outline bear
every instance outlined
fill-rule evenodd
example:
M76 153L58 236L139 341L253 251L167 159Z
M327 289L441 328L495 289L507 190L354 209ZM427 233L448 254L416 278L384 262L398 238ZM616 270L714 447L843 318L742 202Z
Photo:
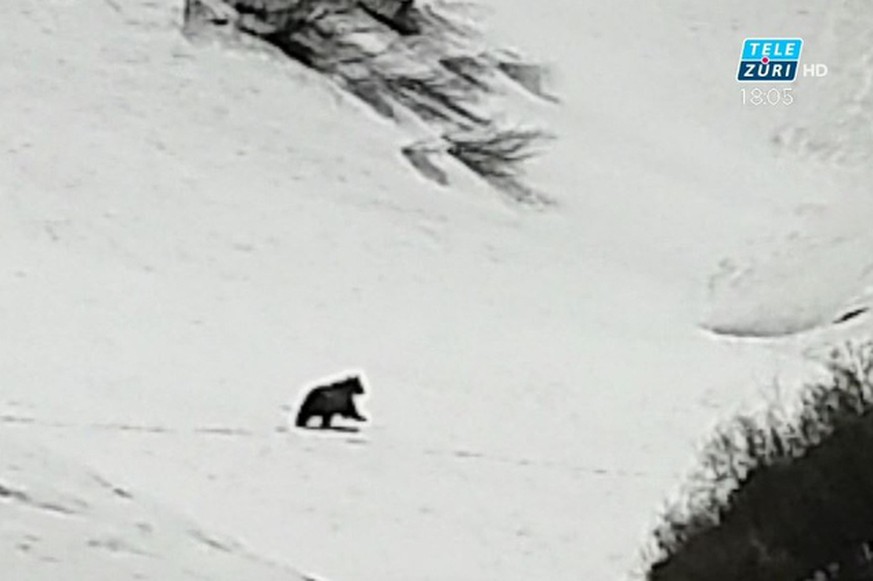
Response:
M367 421L365 417L357 410L353 397L364 393L363 384L358 376L350 376L336 382L314 388L306 396L300 406L296 419L296 427L307 428L312 417L321 417L320 429L332 429L331 423L334 415L358 421Z

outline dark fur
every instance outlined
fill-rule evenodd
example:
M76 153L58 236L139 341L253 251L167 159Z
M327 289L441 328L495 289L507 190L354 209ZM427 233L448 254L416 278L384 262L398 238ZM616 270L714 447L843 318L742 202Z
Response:
M308 393L301 405L296 420L296 426L301 427L307 427L311 417L321 417L320 428L325 429L331 428L332 418L336 415L345 418L361 421L366 421L365 417L360 414L355 405L353 397L365 393L359 377L350 377L324 386L317 387Z

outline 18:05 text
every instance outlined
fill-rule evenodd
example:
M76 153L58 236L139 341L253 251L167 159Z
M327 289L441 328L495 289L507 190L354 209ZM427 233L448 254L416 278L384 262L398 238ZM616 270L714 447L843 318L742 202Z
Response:
M742 100L742 105L791 105L794 101L794 97L792 93L792 88L788 87L784 88L773 88L766 90L757 87L751 89L741 88Z

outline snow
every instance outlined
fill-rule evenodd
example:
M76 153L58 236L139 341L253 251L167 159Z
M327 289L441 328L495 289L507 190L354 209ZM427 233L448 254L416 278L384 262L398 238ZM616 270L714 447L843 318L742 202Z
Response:
M23 560L13 547L30 531L47 540L43 554L76 565L72 579L130 576L141 559L108 557L81 544L111 525L125 544L141 543L128 510L162 519L163 540L144 546L160 558L141 571L145 579L184 580L186 568L206 578L285 579L267 561L335 581L609 579L631 575L663 499L676 490L708 428L735 409L767 400L774 378L799 376L808 347L866 331L866 318L823 329L847 308L867 304L870 269L865 180L868 50L846 30L864 30L863 5L793 2L789 11L746 1L718 7L688 2L632 3L486 2L486 37L556 66L560 104L519 105L519 110L554 130L560 139L532 169L532 179L558 202L539 213L515 208L471 177L448 189L423 181L399 154L411 138L314 74L250 43L188 42L179 32L181 2L80 0L47 3L25 0L0 6L6 30L0 38L0 422L0 483L80 498L97 513L68 523L11 503L4 504L2 558L18 581L57 578L50 567ZM734 75L742 37L768 33L806 37L805 57L829 64L830 76L796 82L796 104L782 109L742 107ZM351 367L366 370L370 390L361 407L372 423L355 435L289 431L282 407L316 379ZM215 560L195 552L188 521L248 548ZM94 472L118 487L161 504L126 508L86 475ZM56 454L76 468L44 468ZM762 340L718 338L700 328Z
M160 505L132 494L84 468L68 464L43 448L16 441L4 433L1 461L3 475L0 485L0 551L5 579L52 579L65 578L103 580L132 579L215 579L230 580L244 578L278 580L304 579L291 569L253 556L240 543L204 532L195 525L171 514Z

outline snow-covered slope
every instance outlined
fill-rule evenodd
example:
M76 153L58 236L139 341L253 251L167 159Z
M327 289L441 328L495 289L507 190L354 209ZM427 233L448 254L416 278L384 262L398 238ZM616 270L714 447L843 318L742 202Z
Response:
M761 4L703 9L692 3L584 3L556 0L532 11L528 2L494 2L484 20L491 38L555 63L561 79L561 106L530 106L527 114L560 134L554 149L534 166L532 176L558 203L540 214L513 208L472 179L448 190L422 180L398 154L410 137L313 74L251 44L189 43L179 33L181 2L77 0L49 3L25 0L0 6L7 32L0 36L0 391L3 429L43 443L98 470L118 486L147 494L277 561L334 581L431 580L614 579L630 571L662 496L674 487L696 441L717 416L752 399L793 356L793 344L767 348L715 341L698 331L699 324L751 333L807 328L859 292L857 275L842 269L835 285L816 285L801 249L819 242L829 249L815 268L844 251L817 233L843 231L839 210L863 181L857 171L827 162L811 163L769 141L786 124L826 126L813 104L838 82L798 83L798 114L742 108L733 74L742 37L755 34L825 34L837 17L817 4L768 14ZM350 367L365 368L371 389L362 406L374 422L359 435L287 432L282 409L312 379ZM821 227L791 212L809 201L820 204ZM707 281L725 257L724 272L710 296ZM859 261L866 249L862 238L850 238ZM846 212L860 229L861 204Z
M0 447L0 553L4 579L12 581L51 581L57 579L87 579L95 581L129 579L173 581L185 579L291 581L304 579L290 569L257 558L233 540L210 534L185 519L178 517L87 470L65 463L40 447L15 441L5 432Z
M701 321L706 327L741 335L781 335L827 324L869 283L869 171L864 161L873 152L870 91L869 7L861 1L835 5L812 1L771 5L749 2L702 6L692 2L670 1L641 6L627 1L600 7L592 3L550 2L547 9L530 12L523 2L494 7L495 15L512 31L509 37L539 48L562 65L577 122L569 125L563 144L568 158L555 186L591 184L593 171L615 175L615 184L599 180L576 198L590 206L601 196L608 198L599 205L615 213L598 222L613 233L624 224L633 229L624 240L660 234L654 248L684 248L654 264L670 266L696 255L710 265L690 268L692 272L712 271L713 250L728 259L713 273L713 294L702 303ZM789 106L743 106L735 69L743 37L795 35L806 39L803 63L826 63L830 73L824 78L800 78L793 86L795 101ZM633 200L633 206L614 203L620 191ZM559 26L562 16L577 26ZM630 242L622 246L635 252L638 246ZM533 30L549 30L549 35L532 34Z

